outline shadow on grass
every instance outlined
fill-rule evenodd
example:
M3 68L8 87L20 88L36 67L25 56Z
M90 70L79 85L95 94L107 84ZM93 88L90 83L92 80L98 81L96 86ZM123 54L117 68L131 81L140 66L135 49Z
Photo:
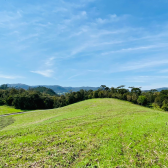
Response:
M1 130L9 125L12 125L10 124L14 123L15 120L11 117L0 117L0 130Z

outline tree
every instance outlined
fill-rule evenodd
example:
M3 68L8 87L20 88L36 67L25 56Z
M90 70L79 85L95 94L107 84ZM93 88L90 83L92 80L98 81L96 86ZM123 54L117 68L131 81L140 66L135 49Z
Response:
M93 94L93 98L98 98L99 97L98 94L99 92L98 91L94 91Z
M137 100L138 104L142 105L146 105L147 103L147 98L145 96L141 95L142 96L139 96Z
M168 111L168 99L165 99L163 102L162 109L166 111Z
M162 104L164 100L165 99L163 95L160 94L160 95L155 98L154 105L160 107L161 108L163 104Z
M160 94L167 95L168 95L168 90L162 90L160 93Z
M123 94L129 92L129 90L128 89L120 88L122 89L118 89L118 93Z
M121 85L117 87L118 89L126 87L124 86L126 85Z
M7 84L4 84L0 86L0 89L7 90L8 88Z
M105 89L103 90L109 91L110 90L109 87L105 87Z
M104 90L106 87L106 85L101 85L102 90Z
M103 91L99 91L98 96L99 98L103 98L104 96L104 92Z
M114 93L116 92L116 89L113 87L111 87L111 92Z
M5 103L4 99L2 98L0 98L0 105L4 105Z
M153 89L149 90L153 93L158 91L156 89Z
M133 93L132 96L132 101L133 103L137 103L138 95L135 93Z
M128 94L127 97L127 101L131 101L132 100L132 96Z
M134 93L138 95L138 97L141 93L141 89L139 88L132 88L131 91L131 93Z

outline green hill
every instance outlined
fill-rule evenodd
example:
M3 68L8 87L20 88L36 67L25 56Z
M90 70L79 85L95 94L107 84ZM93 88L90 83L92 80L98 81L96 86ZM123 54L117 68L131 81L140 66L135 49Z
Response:
M30 89L32 90L39 91L39 92L53 96L57 96L57 95L52 89L41 86L33 88Z
M82 168L86 167L103 168L116 167L120 168L135 167L168 167L168 159L167 155L168 147L168 114L165 112L158 111L115 99L110 99L93 99L80 102L61 108L56 109L16 115L14 116L0 117L0 123L5 123L3 127L0 127L0 167L64 167Z

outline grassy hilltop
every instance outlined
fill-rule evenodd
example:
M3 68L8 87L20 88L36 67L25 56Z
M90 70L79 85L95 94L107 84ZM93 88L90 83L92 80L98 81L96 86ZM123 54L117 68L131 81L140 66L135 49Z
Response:
M132 167L168 167L168 114L165 112L158 111L132 104L128 102L115 99L93 99L84 101L61 108L50 110L28 113L5 117L0 117L0 123L6 123L4 127L0 127L0 167L72 167L77 168L92 167L96 168L117 167L123 168Z

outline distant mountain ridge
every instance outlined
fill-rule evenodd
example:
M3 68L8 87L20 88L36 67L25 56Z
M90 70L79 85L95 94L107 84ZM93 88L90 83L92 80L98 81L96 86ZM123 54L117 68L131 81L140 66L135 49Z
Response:
M35 88L41 86L46 87L51 89L58 94L61 94L72 91L75 92L81 90L81 89L86 90L96 90L100 87L64 87L57 85L41 85L31 86L24 84L20 84L20 83L18 84L8 84L7 83L8 87L21 88L25 89L26 90L30 88Z
M8 84L7 83L8 87L21 88L22 88L26 90L30 88L34 88L36 87L43 86L51 89L58 94L61 94L72 91L74 92L78 91L82 89L87 90L94 90L92 91L99 89L99 87L65 87L57 85L38 85L32 86L24 84L17 83L19 84ZM168 87L161 87L163 88L159 88L155 89L159 91L159 92L163 90L168 90ZM148 90L143 90L146 91L150 91Z
M168 90L168 87L161 87L163 88L159 88L155 89L159 91L159 92L163 90Z

